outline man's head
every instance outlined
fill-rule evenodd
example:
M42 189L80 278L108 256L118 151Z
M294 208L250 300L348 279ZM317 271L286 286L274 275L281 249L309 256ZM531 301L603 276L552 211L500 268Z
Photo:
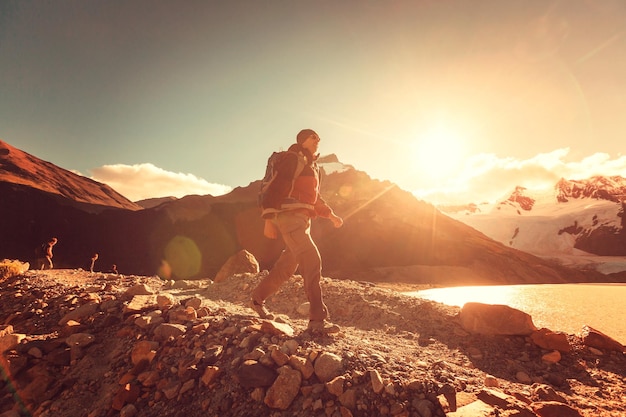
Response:
M311 136L313 135L317 136L316 132L314 130L310 129L302 129L297 135L297 143L301 145Z
M320 139L316 132L311 129L302 129L297 135L297 143L305 149L307 149L314 156L317 152Z

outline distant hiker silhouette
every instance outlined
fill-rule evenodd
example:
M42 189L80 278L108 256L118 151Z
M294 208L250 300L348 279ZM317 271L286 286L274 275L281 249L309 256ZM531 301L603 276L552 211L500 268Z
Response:
M264 234L269 238L277 238L278 234L282 235L286 247L269 273L252 292L250 307L262 318L272 318L273 316L264 305L264 301L278 290L299 268L304 282L304 287L310 306L308 332L322 334L335 333L340 330L337 325L327 322L329 314L323 299L321 285L321 258L317 247L310 235L311 218L320 217L330 219L335 227L342 227L343 219L336 215L321 197L319 191L320 180L319 169L316 163L320 139L316 132L310 129L304 129L297 134L296 143L292 144L286 152L276 153L270 157L259 199L262 210L262 216L266 221Z
M36 269L44 270L45 269L53 269L53 260L52 262L53 254L53 248L58 241L56 237L54 237L49 240L36 249Z
M92 257L91 259L90 272L94 273L94 268L95 262L98 258L99 257L98 253L95 253Z

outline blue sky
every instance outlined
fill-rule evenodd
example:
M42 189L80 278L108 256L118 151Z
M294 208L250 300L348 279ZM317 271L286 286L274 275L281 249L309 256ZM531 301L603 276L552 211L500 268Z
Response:
M322 138L321 153L331 153L377 179L390 180L421 197L437 203L489 200L516 186L546 186L563 177L574 179L597 174L626 175L622 146L626 125L626 3L618 0L520 1L477 0L405 1L175 1L153 0L65 1L3 0L0 4L0 140L57 165L107 183L132 200L168 195L219 194L261 178L270 152L290 145L301 128L314 128Z

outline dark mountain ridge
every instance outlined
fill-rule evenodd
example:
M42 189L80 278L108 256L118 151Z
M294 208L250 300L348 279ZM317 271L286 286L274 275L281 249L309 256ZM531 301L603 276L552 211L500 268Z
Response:
M72 196L84 195L83 185L88 183L65 174L63 169L41 163L34 157L29 158L30 168L37 167L35 172L26 171L34 178L68 188L63 194L12 181L4 166L18 166L19 160L10 165L5 162L15 152L13 147L0 168L0 228L0 257L32 261L34 246L52 235L60 240L55 249L55 267L87 268L94 252L100 255L95 269L105 271L114 263L122 274L159 275L176 279L205 277L212 278L227 259L239 250L248 250L257 258L262 268L269 268L282 249L281 242L268 240L262 236L263 224L256 203L259 181L221 196L189 196L140 211L111 202L109 206L95 204L99 200L80 201ZM577 282L602 280L607 278L591 271L572 270L500 244L464 224L449 217L390 182L371 179L366 173L347 167L324 176L323 196L345 220L344 228L334 229L326 219L315 219L312 232L322 255L325 276L371 281L404 279L413 282L442 284Z
M47 161L42 160L18 149L0 140L0 182L3 182L22 185L66 198L68 203L78 203L85 211L90 204L94 209L108 207L121 208L131 210L140 210L142 207L130 201L107 185L98 182L59 167Z

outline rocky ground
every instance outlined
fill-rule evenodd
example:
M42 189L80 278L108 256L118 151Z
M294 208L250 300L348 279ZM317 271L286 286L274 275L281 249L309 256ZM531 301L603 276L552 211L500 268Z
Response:
M382 284L324 279L325 300L342 332L329 336L313 336L304 331L307 323L304 294L298 276L291 279L266 305L279 316L273 321L259 320L247 306L250 290L264 273L235 275L217 284L208 280L167 282L158 278L91 273L80 270L29 271L0 281L0 343L2 372L0 382L0 417L43 416L85 417L132 416L343 416L622 416L626 414L626 360L623 352L587 347L579 336L567 335L572 351L550 357L555 351L538 347L529 336L487 336L470 333L460 324L459 309L403 295Z

